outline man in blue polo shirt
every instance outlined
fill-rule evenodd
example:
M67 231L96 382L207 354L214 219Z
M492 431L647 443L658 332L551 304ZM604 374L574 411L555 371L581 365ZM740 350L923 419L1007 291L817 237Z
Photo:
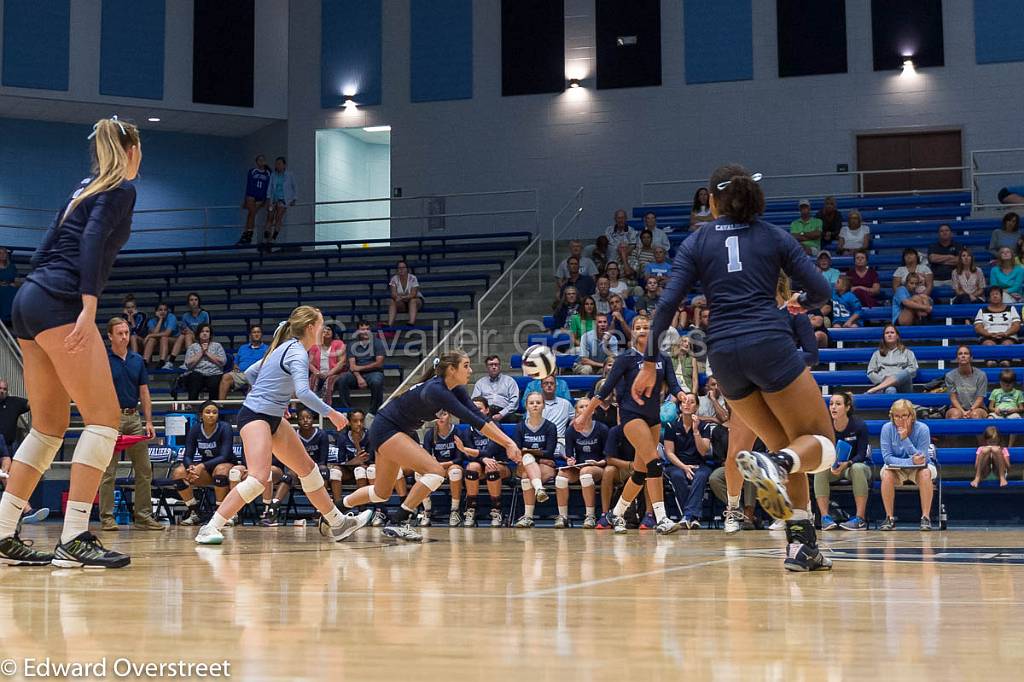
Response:
M268 349L268 345L262 341L262 328L258 325L252 325L249 330L249 341L235 352L235 366L233 370L224 373L219 388L219 399L223 401L231 390L241 390L246 391L250 388L250 384L244 373L254 363L262 359Z
M109 319L107 330L110 346L108 356L114 385L121 411L120 430L121 435L144 435L151 439L156 436L152 420L152 406L148 385L148 376L142 356L128 349L131 330L127 321L119 316ZM135 510L134 528L141 530L164 530L165 526L152 518L152 469L147 443L140 442L126 449L125 453L132 464L135 476ZM114 487L119 457L115 454L103 475L99 490L99 509L102 531L119 531L114 515ZM144 427L138 411L140 403L145 421Z

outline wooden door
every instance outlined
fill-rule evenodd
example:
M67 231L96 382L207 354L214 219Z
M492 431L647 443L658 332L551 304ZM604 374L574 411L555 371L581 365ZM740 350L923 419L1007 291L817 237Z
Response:
M961 133L957 130L914 133L894 133L859 135L857 139L857 168L862 171L914 168L928 168L957 167L962 165ZM956 189L963 187L962 170L947 171L921 171L901 173L865 174L863 192L909 192L925 190Z

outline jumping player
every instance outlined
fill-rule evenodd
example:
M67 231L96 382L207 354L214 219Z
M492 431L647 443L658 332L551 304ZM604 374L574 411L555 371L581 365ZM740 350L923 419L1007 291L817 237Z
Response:
M186 526L198 525L200 521L197 501L194 496L193 487L212 486L218 505L229 492L229 474L235 463L233 448L233 430L230 424L219 420L219 407L212 401L207 401L200 407L200 420L191 427L187 433L183 462L173 470L172 475L177 490L189 514L180 524Z
M759 502L773 517L787 521L787 570L800 571L829 569L832 563L820 553L809 511L808 473L827 470L836 459L833 428L819 390L794 342L785 313L777 308L775 297L779 271L785 271L804 291L788 301L790 310L812 309L830 301L831 287L794 238L786 231L761 220L765 196L754 178L740 165L727 165L716 169L711 178L711 209L716 219L686 240L677 252L668 284L659 300L646 351L647 362L633 385L633 399L648 400L659 379L656 373L657 339L666 331L680 302L699 278L711 307L708 335L709 362L733 411L766 443L769 453L742 451L736 459L744 478L757 486Z
M555 522L555 528L565 528L568 524L569 485L576 482L580 483L585 506L583 529L592 529L596 527L596 498L595 483L601 481L605 463L604 452L609 430L603 423L597 422L588 414L578 429L574 422L566 431L565 459L564 466L560 467L555 479L556 493L559 515ZM581 398L575 403L576 415L584 415L590 402L590 398Z

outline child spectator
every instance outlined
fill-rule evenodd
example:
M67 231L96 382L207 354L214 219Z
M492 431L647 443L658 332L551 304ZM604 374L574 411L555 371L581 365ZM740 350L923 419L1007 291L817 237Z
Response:
M212 327L207 323L201 323L196 330L196 341L188 347L185 357L185 366L188 372L183 379L189 395L189 400L197 400L201 391L206 391L211 400L217 395L226 363L226 354L221 344L212 340Z
M965 247L960 250L956 266L951 275L955 296L952 303L963 304L981 302L985 301L985 282L984 273L976 266L974 257L970 249Z
M832 299L832 322L834 327L852 328L862 326L863 322L860 318L861 302L850 290L849 276L842 275L837 278Z
M630 254L626 264L625 273L626 277L632 279L639 281L643 278L646 266L655 260L655 249L653 245L653 235L649 230L645 230L640 233L638 242L635 246Z
M919 286L924 286L926 294L930 295L933 285L933 275L931 269L925 264L921 263L918 251L909 247L902 252L902 261L903 265L894 271L892 286L894 290L902 286L912 289L906 284L910 274L917 273L920 277L920 281Z
M867 375L873 386L865 392L874 393L883 391L887 393L909 393L913 391L913 379L919 369L915 354L903 345L898 329L894 324L887 324L884 329L881 342L869 361Z
M192 292L187 295L187 310L179 316L179 334L171 351L169 360L173 363L178 354L195 343L198 327L202 324L211 324L210 315L201 307L201 299L197 293Z
M851 290L859 299L863 307L874 307L878 305L875 297L880 293L880 284L878 275L876 270L868 265L868 254L866 250L859 250L854 255L854 266L846 271L850 280Z
M178 335L178 321L165 302L157 303L154 315L146 324L146 334L143 346L143 360L150 362L155 350L159 347L159 360L164 370L174 370L174 365L169 359L170 341Z
M849 212L847 225L842 228L839 234L839 245L838 252L842 255L850 255L861 250L866 250L869 246L871 238L870 228L863 223L861 214L858 210L854 209Z
M971 487L977 488L983 479L991 473L997 473L999 480L999 486L1004 488L1007 484L1007 474L1010 462L1010 454L1008 449L1002 445L1000 433L995 426L989 426L984 431L981 438L983 444L976 449L975 476L970 483Z
M639 314L644 314L652 318L661 294L661 290L657 277L648 277L645 281L643 294L637 300L635 306L635 311Z
M1008 368L1001 371L999 379L999 386L992 391L989 397L989 410L991 418L1020 419L1024 408L1024 393L1017 387L1015 371Z
M905 286L899 286L894 292L892 303L892 322L905 326L913 325L925 320L930 316L933 306L932 300L928 294L928 288L922 283L920 273L912 272L907 275Z
M832 267L832 255L827 251L822 251L817 255L816 263L821 273L833 288L840 275L839 271Z
M646 265L643 272L643 277L655 277L658 281L659 287L663 287L667 281L671 268L671 264L667 259L667 249L660 247L655 247L654 252L654 260Z
M140 352L142 340L147 334L146 319L146 315L138 310L135 296L131 294L127 294L123 300L123 307L122 316L128 322L130 330L129 348L134 352Z
M997 259L990 272L989 282L991 286L997 286L1003 289L1003 300L1007 303L1020 302L1024 293L1024 267L1016 262L1011 248L1005 246L999 249Z

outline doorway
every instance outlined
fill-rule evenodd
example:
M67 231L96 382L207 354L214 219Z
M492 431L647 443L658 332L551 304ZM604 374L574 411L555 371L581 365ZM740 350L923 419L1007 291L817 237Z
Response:
M316 131L316 226L315 237L316 241L355 240L387 238L391 236L390 216L391 202L383 197L390 196L391 178L391 151L390 126L376 126L371 128L325 129ZM322 202L361 200L380 199L380 201L345 204L321 205Z
M956 130L904 133L863 134L857 136L857 168L863 171L916 168L940 168L958 167L962 165L961 131ZM863 192L910 192L926 190L958 189L964 187L962 170L946 171L919 171L903 173L864 174Z

